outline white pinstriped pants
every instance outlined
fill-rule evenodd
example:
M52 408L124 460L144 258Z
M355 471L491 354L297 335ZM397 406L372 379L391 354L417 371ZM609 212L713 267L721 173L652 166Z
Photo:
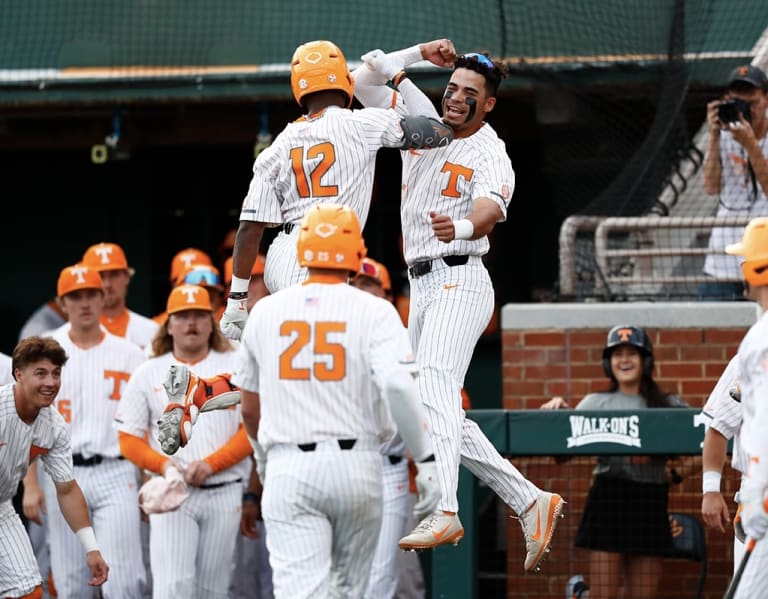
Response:
M0 503L0 597L13 596L22 596L29 593L37 586L41 584L42 580L28 534L19 516L13 507L12 500Z
M461 405L461 390L476 344L490 319L494 305L494 290L488 273L479 256L470 256L467 264L451 267L439 259L433 260L431 272L410 280L411 297L408 330L419 368L418 387L423 402L426 408L437 461L438 471L443 497L437 508L458 513L457 487L460 462L489 487L519 515L536 499L541 490L528 480L507 460L501 456L476 423L466 417Z

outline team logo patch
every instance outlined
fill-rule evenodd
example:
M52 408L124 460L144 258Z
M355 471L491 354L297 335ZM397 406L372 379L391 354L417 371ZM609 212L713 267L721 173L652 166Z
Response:
M324 239L328 238L333 235L336 231L338 227L330 223L319 223L315 228L315 234Z
M329 82L333 83L337 81L335 80L337 79L335 74L330 74L328 78Z
M308 83L306 79L300 79L298 83L298 84L301 89L305 89L308 87Z
M322 52L314 51L310 53L305 57L306 62L312 64L316 64L321 61L323 57Z

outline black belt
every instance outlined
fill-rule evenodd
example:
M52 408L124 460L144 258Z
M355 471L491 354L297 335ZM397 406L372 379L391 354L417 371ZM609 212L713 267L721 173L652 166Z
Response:
M399 455L387 455L390 464L393 465L399 464L403 459L403 457Z
M431 272L433 260L425 260L427 261L417 262L407 270L409 274L412 278L417 278ZM444 263L450 267L467 264L470 255L450 255L441 258Z
M357 440L358 439L338 439L337 442L341 450L351 450L354 446ZM311 443L298 444L299 449L304 452L310 452L315 451L317 445L316 441Z
M117 456L113 458L106 456L99 455L97 454L89 458L85 458L82 454L76 453L78 454L73 454L73 462L74 466L92 466L97 465L101 463L105 460L111 459L124 460L124 456Z
M282 229L285 234L288 235L290 234L296 225L293 223L285 223L282 225Z
M243 482L241 477L236 479L223 482L201 485L197 488L207 490L219 488L230 484Z

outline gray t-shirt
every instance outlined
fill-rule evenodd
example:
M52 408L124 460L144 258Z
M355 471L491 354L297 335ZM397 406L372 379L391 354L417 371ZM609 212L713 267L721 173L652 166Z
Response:
M599 456L597 465L593 471L594 476L604 476L644 483L664 483L667 479L665 467L667 456L648 456L635 455L631 456ZM648 409L645 398L639 395L629 395L619 391L613 392L603 392L588 394L578 404L575 410L643 410ZM670 395L667 399L669 407L673 408L690 406L678 395Z

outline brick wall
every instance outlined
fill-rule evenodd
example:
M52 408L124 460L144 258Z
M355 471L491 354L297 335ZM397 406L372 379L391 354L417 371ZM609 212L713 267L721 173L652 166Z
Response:
M718 318L714 305L674 305L665 310L662 304L649 306L550 305L542 312L543 307L506 306L502 318L502 354L503 408L508 409L536 409L553 395L562 395L574 406L586 393L605 390L608 384L601 365L602 351L609 328L616 324L625 323L641 325L651 334L656 361L654 374L662 389L678 393L692 406L701 407L756 315L753 305L740 303L723 305L723 316ZM564 464L557 464L552 457L512 458L513 463L538 486L559 492L569 502L552 546L552 552L538 574L523 574L524 543L518 520L507 519L508 598L524 599L562 598L567 580L573 574L588 574L587 552L572 546L591 476L594 458L578 457ZM732 567L732 534L707 531L708 571L704 597L721 598L728 583ZM700 563L668 558L665 562L660 598L694 597ZM670 492L670 510L698 515L700 510L701 475L697 468L696 473ZM726 498L732 497L738 487L738 474L728 467L724 473ZM547 325L547 311L557 326ZM738 307L740 318L733 318L734 305ZM566 328L562 321L573 323ZM696 318L691 312L702 312Z

